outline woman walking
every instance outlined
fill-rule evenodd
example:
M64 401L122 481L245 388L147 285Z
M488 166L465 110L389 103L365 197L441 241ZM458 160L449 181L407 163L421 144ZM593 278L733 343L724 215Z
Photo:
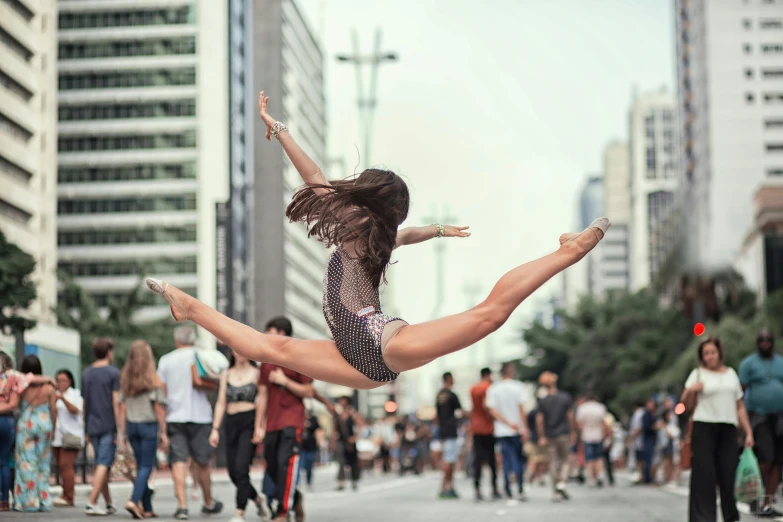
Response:
M15 370L13 360L9 355L4 352L0 351L0 512L10 511L9 496L13 486L13 477L11 466L13 455L14 441L16 433L16 420L13 412L19 407L22 394L30 384L37 384L52 383L51 378L32 374L23 374Z
M225 441L227 465L230 479L236 488L236 510L231 522L243 522L247 504L250 500L255 503L260 513L264 513L266 506L251 483L249 474L251 465L256 452L256 445L252 442L255 424L256 400L258 393L258 381L259 373L255 363L235 353L231 356L229 369L221 374L219 390L210 437L210 444L216 448L220 439L220 426L225 415Z
M82 412L83 399L79 391L74 388L75 383L73 375L68 369L62 369L56 375L56 400L57 418L52 445L54 457L58 466L62 488L62 496L52 503L57 507L72 507L74 503L75 473L75 464L78 456L84 444L84 428Z
M131 497L126 503L125 508L135 520L153 516L154 512L151 504L152 492L148 485L151 474L156 463L157 447L166 449L168 445L166 426L165 394L162 383L156 372L154 360L150 345L141 339L132 343L127 360L120 375L120 393L118 399L120 405L118 429L121 438L124 433L133 451L137 466L135 481Z
M262 92L259 102L262 121L267 125L267 138L276 137L306 184L294 197L286 212L290 220L311 225L310 235L315 235L328 246L337 245L327 267L323 305L325 318L335 340L301 340L263 334L229 318L165 282L147 278L148 288L166 298L177 321L193 320L247 358L278 365L320 380L360 389L376 388L396 379L400 372L411 370L474 344L499 328L522 301L549 279L581 259L598 244L609 225L608 218L597 219L582 233L563 234L560 238L560 248L554 253L516 268L501 278L484 302L465 312L418 325L410 325L399 318L386 315L381 310L379 290L395 248L440 237L468 237L467 228L439 225L398 229L408 215L409 203L408 187L401 177L389 171L367 169L354 179L328 182L314 162L301 150L283 124L274 120L267 112L267 99Z
M48 384L31 384L22 394L22 410L17 425L15 460L14 510L28 512L51 512L52 502L49 492L49 484L51 468L52 440L54 425L56 421L56 395L54 386ZM42 372L40 360L35 355L29 355L22 361L21 372L40 376Z
M745 448L753 447L754 441L743 399L743 391L736 372L723 364L724 354L719 338L712 337L700 343L698 350L699 367L692 371L685 384L682 402L693 407L691 442L692 450L689 510L689 522L717 522L716 485L720 492L723 522L736 522L740 520L734 494L734 483L738 459L736 441L738 422L746 432Z

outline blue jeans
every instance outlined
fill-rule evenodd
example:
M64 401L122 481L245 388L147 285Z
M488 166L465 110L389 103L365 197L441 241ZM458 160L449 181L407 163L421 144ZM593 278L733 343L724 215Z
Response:
M517 484L519 493L522 493L524 488L524 476L526 464L526 459L522 450L522 442L519 435L507 437L499 437L495 440L500 444L503 461L504 485L506 494L511 497L510 484L510 474L514 474Z
M127 428L128 440L133 450L135 458L137 462L137 473L131 498L132 503L138 503L144 498L149 500L149 489L148 484L149 478L156 463L156 454L158 439L158 427L157 423L133 423L129 422Z
M0 418L0 502L8 502L9 498L9 493L13 486L10 466L16 428L16 423L13 415L2 415Z
M654 437L645 437L643 440L643 447L642 452L644 467L644 483L649 484L653 482L652 470L657 439Z
M312 479L313 467L316 460L317 455L317 451L302 451L300 455L300 468L304 473L306 477L306 481L307 485L312 485Z

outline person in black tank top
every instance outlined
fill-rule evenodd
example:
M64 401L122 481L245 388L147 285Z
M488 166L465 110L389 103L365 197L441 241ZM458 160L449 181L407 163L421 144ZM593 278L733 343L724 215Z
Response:
M210 436L210 443L215 449L219 445L221 424L225 416L224 443L229 476L236 489L236 510L234 519L244 519L245 511L249 500L256 504L259 514L271 519L271 514L266 499L256 491L251 482L249 472L256 453L256 446L252 441L254 433L258 373L255 363L233 352L229 358L231 367L221 374L217 401L214 414L212 430Z
M598 218L581 233L568 233L560 236L558 249L551 254L513 269L501 278L484 301L462 313L416 325L382 312L379 294L394 249L436 238L469 236L468 228L438 224L397 230L407 217L410 203L407 184L399 175L387 170L367 169L357 176L343 180L328 181L313 160L298 146L285 126L270 116L267 110L269 98L262 92L259 99L260 115L267 128L266 139L277 138L306 185L295 193L285 213L290 221L304 223L310 228L309 235L317 237L328 247L337 247L331 257L324 280L323 313L335 341L282 339L266 335L227 317L164 281L147 277L148 289L166 298L176 321L191 320L207 330L247 358L284 367L312 378L357 389L373 389L396 379L400 372L416 369L444 356L469 347L498 329L524 300L548 280L580 260L599 243L610 224L607 218ZM524 234L511 224L509 233L524 238Z

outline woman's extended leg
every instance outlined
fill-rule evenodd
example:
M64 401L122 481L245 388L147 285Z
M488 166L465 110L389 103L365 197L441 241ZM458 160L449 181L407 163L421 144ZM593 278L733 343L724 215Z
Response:
M350 365L342 356L333 341L323 340L299 340L283 336L263 334L222 314L169 284L163 289L158 286L162 283L148 278L147 284L155 293L162 294L172 304L172 313L177 321L190 320L207 330L239 354L251 360L275 364L308 376L314 379L358 389L371 389L385 384L372 381Z
M474 344L502 326L517 307L540 286L557 274L581 259L596 246L609 222L596 220L590 228L580 235L572 234L561 236L561 246L556 252L518 267L504 275L494 287L485 301L466 312L419 324L402 327L388 342L384 351L384 357L388 367L397 372L407 371L423 366L440 357L458 351Z

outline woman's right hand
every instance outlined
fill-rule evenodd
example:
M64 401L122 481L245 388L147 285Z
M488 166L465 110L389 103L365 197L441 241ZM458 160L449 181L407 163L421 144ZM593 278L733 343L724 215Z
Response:
M276 120L269 115L267 111L267 105L269 98L264 96L264 91L261 91L259 98L259 108L261 119L265 123L267 127L265 136L267 140L271 141L271 130Z
M210 445L214 448L217 448L219 443L220 437L219 433L218 431L213 429L210 434L209 441Z

